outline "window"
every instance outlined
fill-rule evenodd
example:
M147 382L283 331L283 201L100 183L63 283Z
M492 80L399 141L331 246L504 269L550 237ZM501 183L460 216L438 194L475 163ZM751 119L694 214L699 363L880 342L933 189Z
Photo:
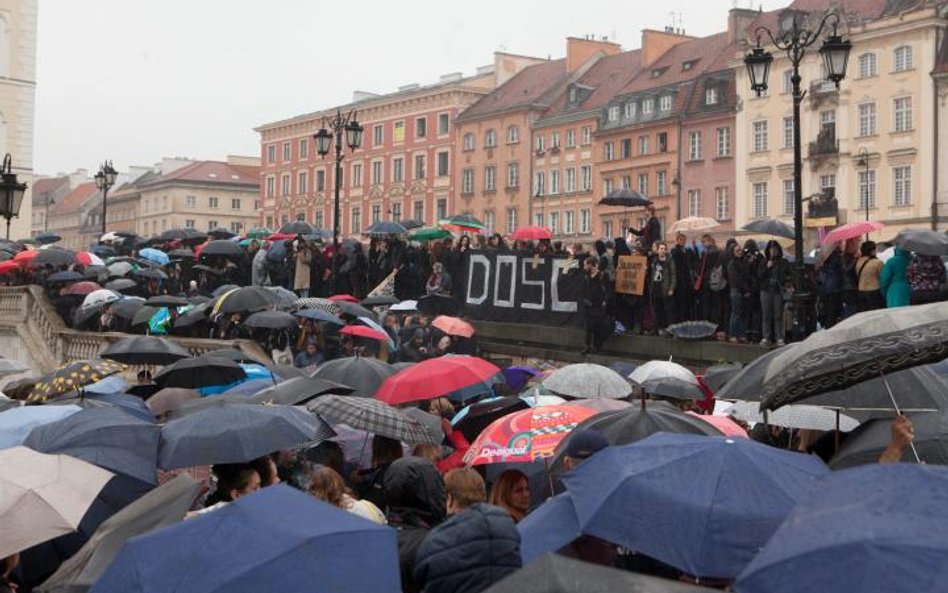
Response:
M617 121L619 118L620 110L619 106L609 106L608 113L608 121L613 122Z
M558 131L551 132L551 148L556 149L560 147L560 136Z
M506 188L515 188L519 187L519 164L515 162L507 164L507 181Z
M592 134L592 128L589 126L584 126L582 129L582 145L587 145L591 144Z
M405 139L405 121L396 121L393 125L393 143L403 143Z
M212 230L218 227L218 221L214 220L209 220L208 223L208 231ZM156 222L153 221L152 224L153 232L157 231L156 230Z
M602 221L601 228L601 233L603 237L612 237L612 221Z
M194 229L195 227L195 220L193 219L186 219L185 222L185 228Z
M794 148L794 124L793 117L783 117L783 148Z
M782 94L788 94L792 93L793 89L792 78L792 70L784 70L782 78Z
M361 233L361 208L357 206L353 206L351 209L351 222L350 233Z
M794 179L783 179L783 214L793 216L795 211L794 204L795 199L794 196Z
M912 97L902 97L893 100L894 110L894 127L896 132L910 131L913 125L912 118Z
M757 121L753 122L753 152L759 152L768 150L768 138L767 121ZM764 190L766 193L766 185Z
M537 226L545 226L545 222L544 217L542 212L538 212L534 213L534 225Z
M539 171L535 173L534 188L534 196L541 196L545 195L545 177L546 175L544 171Z
M660 98L659 107L661 112L667 112L671 110L672 106L672 95L665 95Z
M718 103L718 88L707 88L705 91L705 105L714 105Z
M614 158L614 142L610 141L603 144L604 152L604 160L608 161L612 161Z
M415 137L420 139L421 138L425 138L427 134L427 117L416 118L415 125Z
M653 112L654 104L654 99L649 98L642 101L642 111L643 115L649 115Z
M283 161L285 162L291 160L291 143L286 141L283 145Z
M515 231L517 227L517 212L516 208L507 208L507 232L511 233Z
M859 209L863 210L875 208L875 199L876 171L871 169L869 170L862 170L858 172L858 183Z
M602 188L603 196L606 196L614 190L614 182L612 178L608 178L603 180L603 186Z
M638 136L638 152L640 155L644 155L648 153L648 136Z
M580 209L580 224L579 233L586 234L590 232L590 209Z
M835 174L825 174L820 176L820 188L822 193L828 193L826 190L830 189L835 190L836 182L836 178Z
M689 132L689 160L699 160L702 158L701 137L701 132Z
M667 136L667 132L659 132L656 137L657 151L660 153L665 153L668 149Z
M373 128L373 146L377 147L382 145L384 138L382 125L375 125Z
M496 133L494 129L488 129L485 133L485 137L484 144L486 148L491 148L496 146Z
M835 141L836 135L836 114L835 109L820 111L820 132L829 137Z
M404 182L404 158L400 157L395 157L392 161L392 176L394 182Z
M572 193L576 191L576 172L575 168L566 168L565 171L565 193Z
M555 169L550 172L550 188L551 194L555 195L560 193L560 170Z
M381 204L373 204L371 211L371 224L375 224L381 220Z
M352 168L352 187L361 187L363 178L363 165L360 163L355 163ZM317 171L317 191L324 191L325 183L325 171Z
M568 129L566 132L566 142L565 147L570 148L575 147L576 143L576 137L574 129Z
M402 206L401 202L396 202L391 204L391 210L392 220L397 222L402 219Z
M899 166L893 168L893 198L895 206L907 206L911 204L911 166Z
M299 171L298 173L297 194L304 194L308 191L308 186L307 171Z
M448 113L442 113L438 115L438 135L441 136L447 135L449 132L449 127L450 119Z
M304 138L299 140L299 158L301 159L308 158L308 138Z
M219 207L219 198L217 197L209 197L208 201L209 203L209 208L212 209L218 209Z
M753 184L752 188L753 206L753 218L763 218L767 216L767 182L759 182Z
M231 201L231 209L234 210L241 210L242 205L241 203L241 199L237 198L232 198Z
M725 157L730 156L731 145L730 138L730 128L726 127L717 128L716 132L717 138L717 157Z
M876 57L874 53L866 53L859 56L858 61L858 78L865 78L877 76L877 68Z
M572 234L575 232L574 225L575 211L569 210L564 213L564 233L568 234Z
M648 196L648 185L649 177L647 173L642 173L638 175L638 191L643 195Z
M632 186L631 177L630 175L625 175L621 177L621 187L624 189L631 189Z
M426 175L425 166L425 154L419 154L415 155L414 164L414 179L425 179Z
M876 134L876 103L863 103L858 106L858 114L859 136L870 136Z
M266 180L266 197L273 197L275 193L275 177L268 177Z
M447 218L447 199L441 198L437 200L436 206L437 220L441 220Z
M716 213L716 220L722 221L728 219L728 187L719 187L715 189Z
M186 207L189 208L196 208L196 196L191 195L187 195L185 199Z
M463 151L471 151L475 149L475 137L473 133L468 132L464 135L463 140Z
M700 215L700 190L688 190L687 195L689 212L689 216L695 217Z
M894 69L896 72L908 70L913 68L913 55L912 46L900 46L894 50Z
M474 169L468 168L463 170L462 175L462 193L466 194L470 194L474 192Z
M267 163L276 163L276 145L268 145L267 148Z
M268 228L273 228L274 226L274 220L273 216L266 216L265 221L265 226Z
M663 170L656 173L656 196L662 196L667 194L667 172Z
M324 228L324 213L321 211L319 211L314 214L314 225L318 228Z
M551 212L549 215L549 225L551 233L554 235L558 234L559 230L559 212Z
M631 139L623 139L621 142L621 158L626 159L631 158L632 154L632 148Z
M545 151L545 136L539 133L536 137L535 148L537 152L541 153Z
M290 175L283 175L281 178L281 196L290 196Z
M592 188L592 177L591 175L592 171L590 165L583 165L580 169L580 187L581 191L590 191Z
M382 183L383 179L383 163L380 161L375 161L371 163L371 185L378 185Z
M413 203L413 218L420 221L424 221L424 202L420 200Z
M635 117L637 104L630 101L625 104L624 109L624 116L627 118L631 118Z
M484 168L484 191L496 191L496 168L492 165Z
M450 172L449 167L449 154L447 151L437 152L437 175L440 177L448 176Z
M483 218L487 233L492 234L495 230L495 214L493 210L485 210L483 213Z

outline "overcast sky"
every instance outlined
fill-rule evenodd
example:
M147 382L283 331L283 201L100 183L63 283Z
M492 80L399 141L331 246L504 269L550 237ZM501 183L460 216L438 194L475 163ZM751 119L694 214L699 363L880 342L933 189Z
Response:
M494 50L545 57L563 57L566 36L604 35L630 49L638 47L642 28L662 28L674 22L692 35L703 36L724 30L733 0L587 0L556 4L545 0L477 0L470 2L423 0L256 0L39 0L37 88L34 171L44 174L96 168L103 159L112 158L117 168L155 163L164 155L222 160L227 154L260 155L255 126L349 101L353 89L387 93L406 83L434 83L441 74L460 71L469 76L478 67L492 63ZM767 11L788 4L790 0L762 0ZM750 0L737 0L745 8Z

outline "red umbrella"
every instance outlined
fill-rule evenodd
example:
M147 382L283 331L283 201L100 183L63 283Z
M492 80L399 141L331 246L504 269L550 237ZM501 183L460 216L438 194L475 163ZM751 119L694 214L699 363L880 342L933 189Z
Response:
M453 392L480 384L488 388L492 377L501 372L498 367L483 359L470 356L444 356L421 362L403 370L388 378L381 384L375 395L376 398L391 405L426 400L448 395Z
M98 283L90 281L83 281L81 282L73 283L66 289L65 293L73 295L87 295L97 290L101 290L102 288Z
M203 250L207 244L207 242L198 245L193 249L194 257L196 260L200 258L200 255Z
M358 299L351 295L347 294L338 294L329 297L329 300L335 302L342 301L351 303L355 304L359 304L360 302Z
M442 315L435 318L431 325L449 335L469 338L473 336L475 332L474 327L470 324L456 317Z
M11 260L0 262L0 274L7 274L12 272L17 269L18 269L19 265L17 261Z
M830 232L823 238L822 243L827 244L841 242L883 229L886 226L882 223L874 221L860 221L845 224L837 228Z
M295 239L297 235L286 233L274 233L267 237L266 240L271 242L278 241L283 241Z
M11 261L17 262L21 265L25 265L39 254L39 251L35 250L24 250L17 253Z
M387 335L379 331L363 325L348 325L339 330L339 333L342 334L373 339L384 342L389 340Z
M744 438L748 438L747 431L741 426L728 417L724 416L707 415L703 415L688 411L686 413L706 422L721 432L726 436Z
M491 423L473 442L464 458L465 463L469 465L500 463L530 462L547 457L552 457L557 446L579 423L596 414L596 410L574 405L562 404L553 406L540 406L507 415Z
M552 234L549 228L539 226L524 226L516 229L511 235L511 239L516 240L537 240L552 239Z

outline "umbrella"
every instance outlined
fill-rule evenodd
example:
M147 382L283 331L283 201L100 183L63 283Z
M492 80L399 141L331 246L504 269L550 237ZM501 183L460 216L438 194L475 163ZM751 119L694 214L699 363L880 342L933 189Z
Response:
M18 360L6 358L0 358L0 377L6 375L13 374L29 370L33 367Z
M159 451L159 465L164 469L171 469L221 463L247 462L267 454L305 442L330 438L335 434L325 421L303 409L284 405L262 405L238 403L224 403L199 410L170 421L162 427Z
M282 234L293 235L304 235L313 233L317 230L313 226L306 222L301 220L289 222L281 227L278 232Z
M55 267L70 265L77 263L76 253L71 250L58 248L54 248L44 249L40 250L30 261L29 265L32 267L42 267L48 265Z
M729 417L716 415L698 414L689 410L686 414L695 417L712 426L725 436L730 437L749 438L748 434L745 428L737 423Z
M218 239L208 242L201 251L201 256L221 256L230 258L233 257L242 257L245 252L236 242Z
M277 591L283 593L370 592L386 593L400 590L399 562L395 530L375 524L285 485L277 485L245 497L219 510L130 540L89 593L126 593L130 591L175 591L179 593Z
M295 304L297 308L301 310L318 309L335 315L339 313L339 307L336 302L323 298L310 297L298 299Z
M547 554L489 587L482 593L604 593L608 592L645 593L712 593L716 590L623 570L616 569L574 559L561 555ZM524 561L529 562L524 554ZM530 515L524 521L530 520Z
M556 394L568 397L581 398L596 398L619 399L629 396L632 392L631 386L622 376L607 367L588 363L579 363L565 366L555 371L542 382L545 387Z
M116 292L120 293L138 286L138 284L133 280L125 278L120 278L109 282L104 285L104 288Z
M62 237L58 235L51 233L41 233L33 238L36 243L43 245L52 244L61 241Z
M419 421L406 415L403 411L373 399L367 398L356 398L331 394L316 398L307 405L309 410L336 423L342 423L354 428L401 441L406 444L435 443L434 437L430 433Z
M103 487L114 476L110 472L78 459L65 455L47 455L22 446L0 450L0 465L4 470L0 475L0 523L3 527L3 536L0 540L0 557L6 557L61 535L73 532Z
M431 294L422 297L416 301L416 310L427 315L436 316L443 315L456 316L461 310L461 304L455 299L447 295L435 294Z
M713 218L693 216L691 216L675 221L671 226L668 232L669 236L679 233L691 233L705 231L718 227L719 225L718 221Z
M728 415L750 424L762 423L796 429L804 429L824 431L839 430L843 432L849 432L853 430L860 424L859 420L841 413L837 410L811 405L789 405L768 413L766 417L761 413L759 404L755 402L738 402L726 409Z
M345 314L355 317L376 318L376 314L365 307L361 305L343 300L335 301L341 314Z
M326 380L350 386L354 389L352 395L359 397L372 398L384 381L396 373L395 369L388 364L377 359L356 356L335 359L321 364L312 375L312 377Z
M0 274L10 274L18 270L19 266L17 262L11 260L8 260L0 262Z
M159 437L159 427L150 421L146 422L110 406L101 408L84 409L61 420L35 428L22 444L36 451L44 453L69 455L118 474L126 475L153 485L157 483L156 468Z
M836 470L877 462L891 440L891 419L873 419L856 428L845 440L839 450L829 462L830 467ZM948 412L923 412L908 415L914 429L914 444L922 463L942 465L948 465ZM905 451L902 462L915 462L914 457L910 451ZM785 407L774 413L782 411Z
M153 316L158 313L161 309L156 307L144 306L144 301L142 301L142 306L138 308L131 320L132 327L149 324Z
M191 389L173 387L161 389L150 397L145 403L151 412L156 416L161 416L169 412L178 408L186 402L200 398L200 395L195 391Z
M602 450L562 478L573 500L583 532L643 553L693 576L729 579L735 578L776 530L795 504L829 469L817 458L766 446L751 440L690 435L656 434L634 444Z
M778 219L759 219L751 222L742 227L742 230L763 234L792 239L795 237L794 229L784 222Z
M366 229L365 233L371 236L402 235L407 234L407 229L399 223L390 221L379 221L371 225Z
M528 241L537 240L548 240L552 239L552 233L550 229L546 227L530 225L529 226L519 227L509 236L513 240L524 240Z
M826 234L821 241L824 245L832 243L837 243L862 236L885 228L884 223L873 221L859 221L841 225L832 231Z
M930 255L937 256L948 255L948 234L941 232L924 229L902 229L892 241L896 245L913 252L925 255Z
M475 329L471 324L456 317L442 315L435 318L431 325L449 335L470 338L475 334Z
M152 248L143 248L138 253L138 257L160 265L167 265L170 261L169 256L165 252Z
M276 294L261 287L252 286L235 289L220 296L214 306L214 313L238 313L260 311L273 307L276 303Z
M641 385L642 389L650 395L654 396L680 400L704 400L705 396L698 384L675 377L662 377L646 380Z
M101 306L108 303L116 301L122 298L122 295L106 289L100 289L87 293L82 303L82 307L88 307Z
M84 275L72 270L65 270L50 275L47 279L48 282L58 282L67 283L80 281L84 279Z
M424 226L424 222L419 219L413 218L406 219L400 219L398 222L404 227L409 230L419 228Z
M208 236L217 239L229 239L238 236L234 232L222 227L216 227L207 232Z
M163 388L170 387L196 388L217 385L225 385L246 377L246 372L235 362L222 358L206 355L198 357L183 359L167 366L154 376L154 382Z
M384 402L395 405L450 395L456 392L464 391L463 395L469 396L479 393L489 392L494 378L500 372L499 368L484 359L468 356L444 356L437 358L425 360L386 379L375 392L375 397Z
M293 308L299 297L294 293L281 286L269 286L264 288L273 293L276 299L276 306L283 308Z
M472 465L506 462L530 462L552 456L556 447L564 437L579 425L579 423L595 414L593 410L583 407L568 405L540 406L517 412L499 418L486 427L473 443L464 458L465 463Z
M150 423L154 422L154 416L149 411L141 397L123 393L111 393L109 394L88 394L81 396L66 397L48 402L47 405L57 406L62 405L74 405L84 409L114 409L142 421Z
M168 252L168 255L171 260L177 260L192 259L195 257L194 253L191 249L185 248L177 248L179 249L174 249Z
M189 305L190 303L186 298L169 295L161 295L157 296L154 296L147 299L144 304L151 307L180 307Z
M71 405L60 405L56 406L21 406L4 410L0 414L0 450L21 445L34 428L63 419L82 410L79 406Z
M122 339L112 344L100 355L105 358L131 365L168 365L182 359L190 358L191 354L175 342L156 336L137 336Z
M414 228L408 232L408 240L422 242L442 240L453 236L451 232L445 229L438 227L422 227L418 228Z
M649 206L652 202L642 194L629 188L621 188L612 191L599 201L599 205L616 206L620 206L628 208Z
M107 258L114 257L118 254L112 247L105 245L98 244L91 247L91 252L100 257L101 258Z
M416 300L406 300L398 303L389 307L389 311L417 311L418 301Z
M716 392L722 388L724 384L739 373L743 367L743 363L730 363L711 366L702 374L701 379L704 383L712 392Z
M150 280L167 280L168 278L167 274L161 270L155 269L137 269L132 271L133 275Z
M826 475L817 488L799 502L770 540L740 575L733 588L740 593L776 593L808 591L858 591L862 593L916 593L922 591L938 591L948 578L947 548L948 516L943 512L948 493L948 470L942 467L905 464L874 464Z
M518 524L517 529L521 536L521 554L524 565L528 565L538 560L542 561L543 556L561 549L583 535L573 500L569 492L562 492L545 501L532 511Z
M287 329L294 329L299 325L296 317L289 313L281 311L262 311L249 315L243 324L249 328L272 329L270 330Z
M295 316L313 320L315 321L324 322L340 325L344 325L347 323L337 316L325 311L321 309L303 309L293 313Z
M483 230L487 227L483 223L473 216L469 214L459 214L439 220L439 224L446 229L464 232L478 232Z
M646 381L654 379L670 378L674 378L697 385L698 384L696 376L691 371L679 364L669 361L652 360L645 363L636 368L629 376L629 380L638 385L642 385Z
M570 401L570 404L589 408L597 412L607 412L623 410L630 408L632 404L623 400L597 399L579 399Z
M136 269L132 264L126 261L116 261L118 262L111 263L106 266L109 276L110 277L124 277Z
M525 387L528 381L541 373L536 369L532 367L520 366L511 366L503 370L505 382L513 391L520 391Z
M265 238L270 235L274 232L272 230L266 227L256 227L249 230L246 234L247 237L251 239L261 239Z
M175 319L173 326L174 330L180 330L191 327L207 319L207 312L210 303L204 303L195 306L181 314Z
M399 302L398 298L388 295L376 295L374 296L370 296L362 300L360 304L365 307L372 307L393 305Z
M125 542L135 536L154 531L182 521L200 493L201 485L186 475L181 475L159 486L133 502L99 525L92 537L60 566L54 574L34 590L40 592L85 593L102 575L114 559Z
M84 296L84 297L93 293L103 291L104 295L104 289L98 283L90 281L79 281L71 284L66 288L65 293L71 295ZM87 306L84 303L83 306Z
M191 228L173 228L163 232L156 237L152 242L159 243L165 243L176 240L180 242L197 243L203 242L207 238L206 234Z
M301 405L319 396L329 393L346 395L352 392L352 388L331 381L305 376L291 378L276 385L258 392L247 400L254 403L294 405Z
M206 352L203 356L210 356L228 359L237 362L265 364L266 360L260 360L253 356L237 348L225 348Z
M666 330L674 337L682 339L697 340L708 338L714 335L717 331L718 325L709 321L697 320L695 321L686 321L677 323L667 326Z
M470 405L460 410L452 419L452 426L463 434L468 441L473 441L492 423L497 419L512 413L530 408L529 404L519 397L515 396L489 398Z
M109 360L97 359L95 360L82 360L69 363L44 376L34 386L28 397L29 401L45 401L51 398L77 390L85 386L99 381L107 376L121 372L125 369L125 365Z
M363 325L348 325L339 330L339 334L365 338L389 343L390 339L387 334Z

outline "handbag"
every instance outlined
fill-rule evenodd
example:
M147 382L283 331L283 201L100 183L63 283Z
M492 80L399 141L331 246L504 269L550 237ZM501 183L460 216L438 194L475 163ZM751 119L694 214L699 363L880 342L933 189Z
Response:
M700 292L702 288L703 284L703 279L706 261L706 254L702 258L701 265L700 269L694 280L693 286L694 292Z

